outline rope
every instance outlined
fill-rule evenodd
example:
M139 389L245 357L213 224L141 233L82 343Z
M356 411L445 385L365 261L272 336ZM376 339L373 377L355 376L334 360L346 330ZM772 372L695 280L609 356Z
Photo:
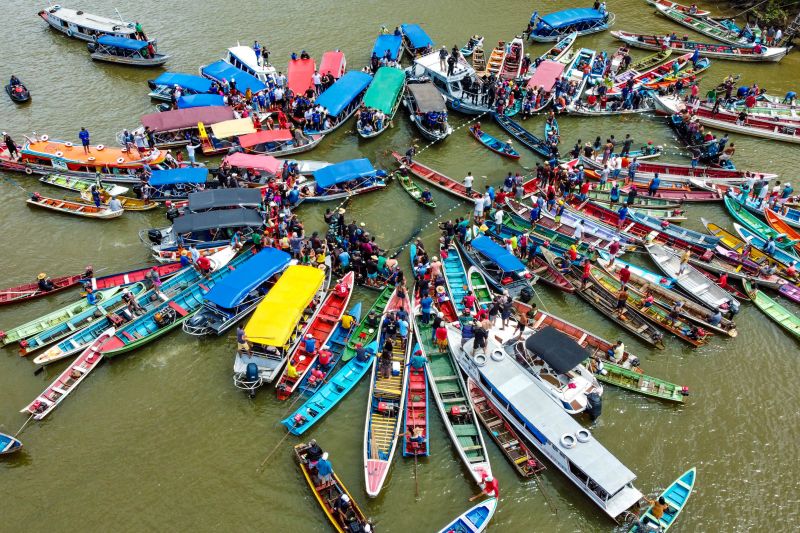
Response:
M261 463L257 469L257 473L260 473L262 470L262 468L269 459L274 453L282 444L292 433L289 430L280 440L264 459ZM295 429L297 426L297 422L294 425Z
M12 178L11 178L4 175L3 174L2 179L8 182L12 185L20 189L26 193L26 194L31 195L32 193L19 184L17 181Z
M452 134L456 132L473 123L488 113L489 113L489 110L480 114L469 120L467 120L457 127L453 129ZM431 141L426 145L418 151L416 152L415 156L420 154L435 144L440 141Z
M21 434L24 429L30 421L35 417L32 413L26 421L15 434L14 437L16 437Z

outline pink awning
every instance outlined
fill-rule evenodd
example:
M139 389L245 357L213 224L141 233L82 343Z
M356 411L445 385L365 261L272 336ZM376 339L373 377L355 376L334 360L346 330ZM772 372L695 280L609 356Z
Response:
M291 132L287 129L276 129L272 130L262 130L255 133L244 135L238 137L239 143L243 148L247 148L261 144L270 142L289 141L293 139Z
M233 119L234 117L233 109L227 106L207 106L205 107L188 108L148 114L141 116L141 124L149 128L154 131L171 131L196 127L199 122L209 125Z
M345 68L345 56L343 52L339 51L328 51L323 55L319 69L320 76L329 73L336 79L340 78Z
M546 92L550 92L555 84L559 77L561 77L565 68L565 65L559 62L549 60L545 60L537 67L533 75L528 82L527 86L528 88L539 87L543 88Z
M269 173L275 175L279 173L282 166L282 162L274 157L266 155L259 155L240 153L237 152L224 157L223 162L235 167L268 172Z

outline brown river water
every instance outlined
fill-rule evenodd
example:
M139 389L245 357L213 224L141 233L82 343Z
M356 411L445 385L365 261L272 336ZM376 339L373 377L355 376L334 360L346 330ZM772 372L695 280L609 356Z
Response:
M288 411L269 388L250 400L231 383L234 338L196 339L176 331L156 343L101 366L45 423L30 423L22 434L25 451L0 461L3 495L1 530L118 531L276 531L326 531L330 527L292 461L291 444L278 422ZM675 527L680 531L796 531L800 469L798 465L798 343L748 303L737 318L739 336L693 350L671 337L664 352L650 351L575 298L540 287L537 304L608 339L622 338L648 373L691 387L687 403L676 407L606 386L603 414L593 435L639 476L636 484L644 493L656 493L692 465L699 469L695 494ZM461 46L472 33L485 34L487 46L520 33L534 9L547 12L581 2L408 1L397 3L341 1L234 3L184 0L123 3L104 0L66 6L112 17L115 6L159 39L162 52L171 54L168 70L188 73L221 57L228 45L267 41L274 64L284 67L290 53L304 48L318 59L327 49L342 48L352 69L365 65L379 27L419 21L437 44ZM31 89L34 102L22 107L0 97L0 126L19 140L32 130L76 142L80 126L88 127L94 143L112 144L115 132L138 123L139 116L153 109L145 82L160 73L91 62L84 44L51 31L35 14L45 2L6 2L0 22L1 77L17 74ZM377 499L369 500L364 491L361 452L368 381L364 379L353 393L309 433L330 453L336 471L381 531L435 531L469 507L468 499L475 491L450 444L437 413L431 413L431 457L415 463L396 456L386 487ZM145 264L149 255L136 236L139 228L164 225L163 213L130 213L114 221L96 223L28 209L17 183L29 190L40 189L33 178L2 173L0 184L0 287L26 282L42 270L54 275L78 271L90 263L107 274ZM609 531L614 525L552 467L542 477L542 484L521 481L492 442L487 442L495 475L501 483L502 500L489 531ZM386 249L401 246L417 231L432 250L436 241L435 220L469 213L469 207L435 191L435 214L417 205L394 183L385 190L352 200L348 215L365 222ZM539 158L525 150L519 163L501 159L467 138L462 128L444 142L421 153L418 160L457 178L470 171L498 185L507 171L533 167ZM664 160L687 162L663 119L651 117L602 118L560 118L563 144L613 134L666 145ZM11 347L0 354L0 431L15 433L27 418L17 412L37 395L63 366L34 377L34 367ZM360 156L389 167L388 149L404 149L419 135L401 110L392 129L373 141L359 140L352 125L339 129L305 158L335 161ZM704 78L703 88L716 84L728 73L738 73L778 94L797 87L800 57L795 51L779 64L756 65L716 61ZM736 166L779 173L782 179L795 181L800 155L796 146L732 135L737 146ZM608 2L618 19L614 28L637 32L685 31L656 15L643 0ZM69 302L74 292L0 310L0 327L5 330ZM701 229L700 215L729 227L732 220L720 206L691 206L687 227ZM579 39L578 46L614 51L620 44L607 33ZM324 206L298 209L308 228L321 229ZM354 297L369 307L376 293L360 290ZM525 127L540 133L544 118L531 118ZM486 119L484 130L502 137L501 131ZM460 127L468 118L454 113L450 123ZM261 473L256 467L279 445ZM534 58L548 46L536 45L530 51ZM649 52L633 51L635 60Z

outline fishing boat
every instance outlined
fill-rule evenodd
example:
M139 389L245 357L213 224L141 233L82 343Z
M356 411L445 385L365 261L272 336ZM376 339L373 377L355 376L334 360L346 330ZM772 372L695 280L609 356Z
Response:
M310 460L308 456L309 444L301 443L293 447L295 460L317 501L320 505L337 533L344 533L358 529L364 531L364 527L368 525L369 521L364 514L336 473L332 471L332 482L326 483L320 483L317 479L316 468L310 465ZM338 505L345 495L350 503L346 511L341 511L342 507Z
M7 93L13 102L19 104L27 102L31 99L30 93L26 86L23 83L19 82L18 83L5 85L5 89Z
M536 100L531 111L534 113L542 112L548 108L553 100L554 96L554 88L556 83L563 75L566 65L560 61L545 60L539 64L531 77L526 84L526 88L537 93Z
M540 63L546 60L554 61L558 62L565 58L570 52L578 36L578 32L573 32L563 37L552 47L538 58ZM522 73L524 77L526 73Z
M291 257L288 253L272 248L265 248L256 254L228 276L217 283L203 298L202 308L182 324L183 331L191 335L200 336L213 334L219 336L255 309L291 262Z
M484 37L476 34L471 37L467 42L460 50L461 55L465 57L470 57L477 48L482 48Z
M408 366L412 345L410 333L408 338L398 338L393 341L392 358L392 366L389 377L383 377L376 359L372 364L363 443L363 459L366 490L368 495L373 498L379 494L387 477L397 445L401 420L401 413L405 400L408 376ZM407 294L400 294L396 289L386 307L385 312L404 311L412 323L411 305ZM383 321L378 332L379 346L383 340L382 335Z
M257 388L266 383L270 383L279 375L285 364L288 356L301 341L307 330L310 322L316 317L319 306L317 300L325 289L325 272L311 266L299 265L289 266L259 304L245 327L245 334L248 340L249 350L237 349L234 364L234 385L238 388L247 391L252 398Z
M791 279L794 276L789 276L786 271L787 267L798 260L780 249L773 254L768 254L759 246L764 244L764 240L753 237L756 241L744 239L701 217L701 221L710 233L721 237L721 245L737 254L737 258L742 258L744 253L744 259L751 261L756 265L771 265L776 267L778 274ZM745 250L747 244L751 244L749 250ZM736 225L741 230L746 230L740 226Z
M46 388L44 392L19 412L32 414L35 420L42 420L51 412L74 390L102 360L103 355L100 349L106 342L112 338L116 328L112 327L106 330L91 344Z
M500 155L513 159L520 159L520 154L512 147L510 142L502 142L488 134L480 129L480 125L476 124L468 128L469 134L476 139L480 143L490 150Z
M408 375L405 407L404 405L402 430L403 438L402 453L404 457L430 456L430 446L428 416L428 378L425 366L420 369L409 366ZM417 344L414 348L414 354L420 350Z
M411 58L431 52L434 44L432 40L419 24L410 23L412 24L400 24L400 30L402 35L404 48Z
M447 249L441 251L442 270L448 291L457 316L463 315L465 308L464 299L469 293L469 286L467 278L467 273L464 264L456 247L452 244ZM473 308L469 309L470 313L474 313L477 309Z
M531 40L540 42L557 41L564 36L575 32L580 36L604 31L614 24L615 18L614 13L587 8L572 8L540 16L535 11L531 17L530 22L531 31L527 37Z
M632 84L634 89L650 83L658 82L675 72L673 65L677 63L678 67L678 71L683 70L690 62L692 55L690 52L682 55L639 73L631 77L620 75L619 78L629 78L624 81L618 82L615 80L612 86L607 92L608 95L615 95L621 93L623 88Z
M38 15L54 29L63 33L69 37L91 42L96 41L101 35L111 35L129 38L135 38L143 35L137 28L134 22L123 20L119 13L117 19L108 18L77 10L66 8L56 4L40 11Z
M743 36L740 37L738 32L713 19L696 15L691 15L683 11L667 5L656 4L655 7L658 13L681 25L685 26L699 33L706 35L724 43L742 46L753 46L753 43L747 38Z
M80 193L90 193L93 188L100 192L104 192L111 196L117 196L122 195L128 192L129 188L118 185L110 184L106 184L96 181L78 178L70 175L54 174L47 174L39 179L40 182L64 189Z
M406 174L405 175L402 168L399 172L398 170L394 175L404 190L417 202L426 207L434 209L436 208L436 204L433 199L426 201L423 197L423 189L414 183L412 179Z
M732 279L751 279L758 282L762 286L777 290L782 285L787 282L778 275L764 272L761 265L748 259L743 260L739 254L722 246L717 246L711 256L707 255L689 258L689 262L708 274L716 281L718 276L725 274Z
M10 454L15 452L19 450L23 447L22 442L10 435L0 433L0 455Z
M496 509L497 503L497 499L492 497L482 501L460 515L454 520L444 527L437 533L449 533L453 532L474 533L481 533L486 529Z
M490 54L486 67L486 72L490 75L499 76L500 72L506 53L507 47L505 41L499 41Z
M344 276L336 285L332 292L328 295L315 312L316 316L308 324L306 338L289 354L287 365L276 384L277 399L283 401L289 398L318 359L320 352L329 348L327 344L344 313L349 303L354 285L355 273L351 271ZM310 353L306 350L305 343L312 338L319 347ZM294 376L289 372L290 367L295 369Z
M781 305L758 289L752 282L746 280L743 282L745 290L750 298L759 309L773 321L796 337L800 339L800 318L788 309Z
M414 323L418 341L427 359L426 367L431 392L448 435L462 463L476 484L482 483L484 478L492 475L488 452L473 408L469 400L469 392L453 357L447 348L438 347L434 342L430 324L421 322L418 316Z
M693 52L697 50L705 57L717 59L753 62L778 62L789 53L789 47L761 47L759 54L753 46L712 43L677 39L669 41L669 49L681 52ZM611 34L618 39L633 47L652 50L661 50L666 42L663 36L637 34L621 31L612 31Z
M468 195L466 187L462 183L416 161L407 161L404 156L396 152L392 152L392 156L399 162L405 165L412 174L418 178L438 188L456 196L464 200L472 201L483 196L478 192L473 190Z
M785 240L795 241L793 245L796 252L800 252L800 230L789 224L790 223L786 220L790 218L768 208L765 208L764 215L768 225L780 235L784 235L787 239L780 239ZM780 241L778 245L782 244ZM792 211L796 211L794 208Z
M658 519L654 514L652 505L646 508L638 517L637 522L627 530L631 533L644 533L655 529L665 533L674 523L686 504L693 491L696 478L696 468L693 467L682 475L662 492L659 499L664 498L668 507Z
M564 76L568 84L575 87L574 92L566 95L567 107L573 106L574 102L579 101L582 94L591 76L583 74L587 65L591 69L596 56L596 51L588 48L581 48L576 54Z
M53 288L48 290L44 290L40 287L38 282L28 283L0 290L0 305L6 305L26 301L56 293L75 286L93 276L92 267L87 267L86 271L82 274L49 278ZM39 279L47 279L43 272L39 275Z
M545 158L549 158L551 154L550 149L544 141L531 133L521 125L505 114L501 113L493 113L492 115L497 123L501 127L524 146L535 153Z
M634 200L634 202L629 206L637 211L650 213L648 214L661 213L667 221L671 216L680 216L673 213L676 211L683 213L681 202L671 202L667 200L637 196ZM602 188L593 187L588 190L588 198L593 202L604 206L610 208L611 204L610 193L610 188L600 189ZM621 205L625 203L624 200L616 200L613 205Z
M363 106L368 110L381 111L385 116L383 120L373 124L370 118L368 123L364 121L364 115L360 116L356 126L357 131L362 138L374 138L389 127L401 103L406 83L405 71L391 67L380 67L376 73L363 98ZM366 114L366 111L360 112Z
M302 185L300 189L300 197L302 202L318 202L338 200L384 188L386 184L383 178L387 175L385 171L376 169L368 159L360 158L333 164L317 170L313 173L314 181Z
M120 197L113 197L119 201L123 211L149 211L159 207L159 202L122 196ZM79 197L65 197L64 200L81 203L93 203L92 195L88 192L84 192ZM109 208L112 197L105 193L100 193L101 203L101 207Z
M502 64L498 75L501 80L514 80L520 78L523 74L521 71L524 54L524 41L520 36L516 36L508 45L508 52L504 55Z
M683 273L680 273L680 258L661 245L655 244L646 244L645 247L653 260L666 275L676 277L677 285L687 294L704 305L713 309L719 309L724 313L730 313L734 315L739 311L740 303L729 293L712 282L693 266L688 264L683 266Z
M709 249L715 248L719 243L720 239L703 233L683 228L665 221L659 218L650 216L636 211L631 211L630 215L632 219L643 224L684 241Z
M313 76L317 69L314 58L301 58L290 59L287 68L287 88L291 90L294 95L306 95L307 92L314 89Z
M306 125L303 132L307 135L321 134L323 135L331 132L343 125L358 109L369 86L373 79L371 75L360 71L348 71L332 85L323 91L316 100L315 104L325 110L327 116L326 122L316 129L311 125Z
M169 59L169 55L157 53L157 46L155 41L147 41L109 35L102 35L94 42L87 43L87 47L93 60L103 61L130 66L151 67L163 65Z
M408 77L416 80L426 76L431 79L436 87L445 97L448 105L454 110L464 114L477 115L496 110L486 103L473 103L473 87L480 86L481 82L477 71L485 72L479 68L477 69L470 65L465 58L459 55L451 71L448 65L442 66L438 51L430 53L414 59L414 63L408 70ZM473 54L472 59L473 63L479 67L483 59L483 50L479 47Z
M785 250L776 247L775 251L771 253L767 251L766 247L767 243L767 239L755 232L736 223L733 223L734 230L744 240L760 250L775 260L786 266L789 266L796 263L800 260L796 254L791 249Z
M237 141L240 147L246 152L259 155L286 156L310 151L320 144L325 134L314 134L296 139L291 130L283 128L269 130L260 130L254 133L239 136Z
M468 281L468 288L476 298L479 306L488 306L493 301L493 294L489 284L482 272L476 266L469 266L467 271Z
M405 106L408 110L411 119L424 137L429 140L434 142L443 140L452 133L453 129L448 122L446 99L430 81L410 81L407 86L407 90L404 97Z
M151 90L148 96L153 99L168 102L172 102L172 96L176 87L180 88L182 95L186 96L195 95L205 95L211 93L212 87L212 81L201 76L189 74L169 72L165 72L154 79L147 81L148 85Z
M790 250L800 242L797 237L790 236L790 233L778 231L770 224L763 221L757 216L747 210L745 205L737 198L730 194L726 194L724 198L724 202L728 212L740 223L759 237L766 240L770 238L774 239L777 247L783 250Z
M405 50L403 44L403 40L402 35L397 35L386 33L381 33L376 38L372 51L372 57L376 57L379 59L385 59L392 62L400 63L402 57Z
M499 292L507 291L512 298L518 298L524 301L529 300L533 295L532 283L536 281L535 277L520 260L490 238L485 236L481 236L472 240L468 245L457 242L459 250L467 261L481 271L495 290Z
M364 347L371 343L377 338L378 330L380 323L380 318L390 300L394 290L393 287L387 286L381 291L373 304L367 312L366 318L358 323L348 341L342 356L342 361L346 362L354 357L359 346Z

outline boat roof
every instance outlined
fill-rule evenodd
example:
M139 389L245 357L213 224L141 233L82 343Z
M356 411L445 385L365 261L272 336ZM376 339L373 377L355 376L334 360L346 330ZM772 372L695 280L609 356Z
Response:
M202 122L206 124L213 124L234 118L234 113L232 108L227 106L206 106L151 113L142 116L140 121L143 126L148 127L153 131L166 131L179 130L197 127L198 122Z
M220 82L224 79L230 82L231 80L235 81L237 89L244 93L248 88L254 93L265 90L267 86L254 76L237 68L222 60L219 60L201 68L201 73L205 76L214 80Z
M535 332L526 339L524 345L527 350L534 353L543 360L556 372L562 374L566 373L585 361L590 357L590 353L578 344L570 337L550 325Z
M544 445L549 441L564 456L608 493L613 495L637 478L631 471L593 437L586 442L577 442L573 448L566 448L559 445L562 435L575 435L583 427L543 390L539 385L534 382L534 378L505 355L499 362L487 356L485 365L478 369L495 394L511 407L520 417L529 422L525 425ZM494 341L490 339L490 350Z
M266 155L248 154L240 152L236 152L226 156L222 161L234 167L261 170L277 175L281 169L284 162L272 156Z
M182 167L182 168L159 170L153 170L148 183L153 186L172 185L189 183L194 184L201 184L206 183L209 171L204 167Z
M340 77L340 73L346 64L345 54L338 50L333 51L328 51L323 54L319 68L319 73L322 75L328 73L338 79Z
M196 107L225 106L224 97L217 94L199 93L201 94L189 94L179 97L177 101L177 105L178 109L186 109Z
M326 188L335 185L348 182L369 175L374 174L376 171L371 162L365 158L360 158L336 163L315 171L313 174L318 188Z
M382 34L377 37L373 48L372 53L376 54L379 58L383 58L388 49L390 52L390 59L395 61L398 59L402 46L402 37L391 34Z
M91 166L109 165L123 167L141 166L145 159L129 151L123 152L120 147L106 147L102 150L94 150L89 154L85 154L83 150L74 146L67 146L65 141L50 139L46 141L25 142L22 153L49 158L56 157L68 161ZM147 163L152 165L162 163L166 155L164 151L159 151L155 159L148 159ZM117 163L121 157L124 163Z
M97 40L98 44L109 47L137 51L147 47L149 43L146 41L126 38L113 35L102 35Z
M234 57L243 64L254 71L254 72L268 74L266 75L274 74L275 68L269 64L260 64L253 48L249 46L242 45L238 45L233 47L228 48L228 54Z
M295 329L303 312L312 300L324 281L325 273L321 269L303 265L293 265L288 267L284 273L257 308L245 327L245 333L250 341L265 345L280 347L285 345L289 340Z
M442 69L439 61L438 50L414 59L414 63L418 64L426 70L437 74L437 75L451 80L456 79L460 79L466 76L469 77L473 76L475 73L474 69L470 63L466 61L463 57L459 57L457 65L454 74L450 76L447 75L447 68ZM410 72L415 72L414 66L412 66Z
M405 71L391 67L380 67L376 73L375 76L364 97L363 103L368 107L378 109L387 115L391 113L405 83Z
M260 189L254 188L226 188L224 189L214 189L189 193L188 198L188 203L189 211L194 212L206 211L213 209L225 208L241 206L252 207L257 207L261 204L262 198Z
M213 136L218 139L223 139L246 134L254 133L257 131L254 126L251 118L239 118L211 124L211 128Z
M537 67L527 84L527 88L541 87L547 92L551 91L556 82L563 74L565 68L565 64L555 61L549 60L545 60Z
M198 213L189 213L181 216L174 220L173 225L173 229L174 233L179 234L227 228L250 227L259 228L264 222L262 215L256 210L245 208L239 208L237 209L229 209L210 211Z
M605 20L606 15L597 10L590 8L571 8L541 16L540 19L544 24L554 29L560 29L568 26L585 22L599 22Z
M56 5L48 8L46 10L61 20L91 29L101 31L107 33L124 33L131 34L135 33L135 27L133 23L92 14Z
M294 93L299 95L305 93L309 88L313 86L313 75L316 69L316 64L313 58L303 59L299 59L289 60L287 72L287 87Z
M432 83L414 83L408 84L407 88L414 98L420 111L424 113L433 111L438 112L446 112L447 108L444 99L441 94Z
M205 300L212 302L221 308L230 309L242 302L249 292L268 280L274 275L285 269L291 261L291 256L287 253L274 248L265 248L258 253L251 257L241 264L232 272L217 282L205 296Z
M283 141L289 141L293 139L292 132L288 129L274 129L272 130L261 130L251 134L243 135L238 138L239 143L243 148L247 148L258 145L263 143Z
M477 250L488 259L495 263L505 272L515 272L525 270L525 265L515 256L503 247L490 238L485 236L480 236L471 241L472 247Z
M371 75L360 71L349 71L337 81L327 89L317 98L316 103L326 109L331 116L337 116L346 108L369 86L373 79Z
M152 81L155 86L168 86L172 87L177 85L183 88L191 90L198 93L206 93L211 89L212 81L207 78L198 75L179 73L165 72Z
M414 23L410 24L401 24L401 31L408 40L413 48L425 48L434 44L432 40L424 30L417 24Z

